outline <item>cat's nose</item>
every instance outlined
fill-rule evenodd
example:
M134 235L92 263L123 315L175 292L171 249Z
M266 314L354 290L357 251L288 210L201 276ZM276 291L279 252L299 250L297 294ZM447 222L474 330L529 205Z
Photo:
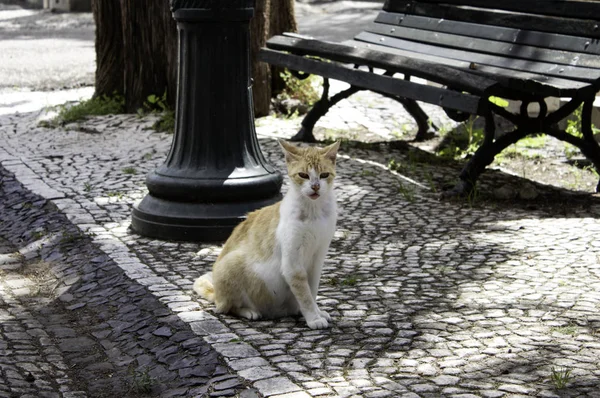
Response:
M313 191L318 192L320 188L320 183L316 182L318 183L315 183L311 184L311 189L312 187Z

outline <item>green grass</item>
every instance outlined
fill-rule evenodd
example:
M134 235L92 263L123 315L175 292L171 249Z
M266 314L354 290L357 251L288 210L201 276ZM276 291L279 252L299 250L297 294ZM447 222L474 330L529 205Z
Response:
M360 279L359 277L355 275L351 275L351 276L344 278L341 282L342 285L345 286L355 286L358 282Z
M582 111L583 105L580 105L573 113L573 118L567 119L567 124L566 131L567 133L580 138L583 136L582 127Z
M361 172L354 174L357 176L365 177L366 176L376 176L377 174L377 173L371 170L362 170Z
M124 197L124 193L122 192L114 191L110 191L105 194L110 198L115 197L119 200L120 200Z
M473 154L482 145L485 135L484 130L473 127L475 119L471 117L469 120L464 123L461 130L454 132L447 145L436 152L443 158L456 159L463 159ZM532 150L543 148L547 143L548 138L544 133L523 138L500 153L494 159L501 164L503 159L511 159L522 158L535 160L541 158L542 155Z
M565 130L569 134L579 138L583 138L582 123L582 111L583 105L580 105L573 113L573 117L566 121L567 125ZM579 149L576 147L565 142L565 156L569 159L580 153ZM600 133L600 129L592 124L592 132L594 135Z
M138 110L138 115L143 116L147 114L158 114L159 116L158 120L153 124L152 128L159 132L165 132L170 134L174 134L175 124L175 111L168 106L166 91L161 97L153 94L148 96L141 109Z
M559 390L565 388L571 379L571 370L563 368L559 369L553 367L552 372L550 378L553 383L555 388Z
M146 153L142 156L142 159L147 160L151 160L156 152L156 150L152 150L154 151Z
M518 145L526 148L537 149L544 148L548 140L548 136L543 134L539 134L541 135L529 136L522 139L517 142Z
M480 198L480 193L479 189L477 185L475 185L471 191L467 194L466 199L467 203L471 208L475 206L478 202Z
M495 156L495 161L500 164L506 159L516 159L520 158L525 159L534 160L543 158L542 154L534 150L537 149L541 149L546 146L548 138L546 135L538 135L534 136L529 136L522 139L507 148Z
M324 137L322 141L322 145L329 145L334 143L339 140L342 146L349 146L353 140L355 141L359 139L359 135L353 131L349 131L342 129L336 129L326 128L322 130Z
M124 109L125 101L123 97L119 95L115 95L111 97L105 95L100 97L95 97L88 100L82 101L74 105L62 105L58 107L58 115L54 118L50 120L40 122L40 126L44 127L53 128L59 127L71 123L81 121L90 116L124 113Z
M64 244L73 243L84 237L81 235L76 233L72 233L67 231L63 231L62 236L60 240L60 242Z
M471 116L460 128L454 131L451 136L449 136L448 142L444 147L437 150L437 154L446 159L463 159L475 152L483 142L485 134L483 130L474 128L475 118Z
M44 230L40 230L42 231L33 231L31 235L34 240L38 240L45 236L48 233Z
M559 333L561 334L574 336L578 333L578 329L577 325L570 323L569 324L565 326L555 327L551 327L549 331Z
M400 162L394 159L391 159L388 163L387 167L391 170L394 171L402 171L404 167L403 166Z
M437 192L437 188L435 182L434 182L432 173L431 173L429 169L425 170L425 179L432 192L436 193Z
M576 147L568 143L565 143L564 149L565 155L567 159L572 159L577 156L581 154L581 151Z
M280 73L280 77L284 80L285 87L279 96L280 99L296 99L307 105L311 106L320 99L320 96L318 88L322 83L322 79L316 75L312 75L305 79L299 79L293 75L287 68L284 72Z
M590 165L585 167L584 166L583 170L590 172L597 178L600 178L600 174L599 174L597 169L594 166Z
M333 286L354 286L359 282L361 278L357 275L351 275L345 278L341 279L340 279L336 277L332 277L327 280L326 283Z
M415 191L413 187L412 186L400 184L399 186L398 184L398 191L408 202L413 203L415 202Z
M150 369L146 368L142 371L136 370L131 370L131 381L130 390L136 393L141 394L147 394L151 393L154 386L157 382L156 379L149 375L149 370Z
M153 127L156 131L161 132L165 132L170 134L174 134L175 124L175 112L172 110L164 110L160 115L158 120L154 123Z
M124 169L123 167L121 171L125 174L133 175L137 174L137 170L133 167L125 167Z

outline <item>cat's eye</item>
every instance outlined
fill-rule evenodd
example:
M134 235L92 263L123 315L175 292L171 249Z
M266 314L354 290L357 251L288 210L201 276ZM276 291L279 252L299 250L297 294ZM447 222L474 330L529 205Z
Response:
M325 179L329 177L330 173L321 173L320 176L321 179Z
M309 175L305 173L298 173L299 176L304 179L309 179Z

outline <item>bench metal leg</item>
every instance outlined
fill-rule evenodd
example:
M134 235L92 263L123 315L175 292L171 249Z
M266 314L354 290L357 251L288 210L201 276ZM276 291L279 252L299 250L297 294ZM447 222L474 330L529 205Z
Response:
M423 141L431 137L438 129L429 118L427 115L417 102L416 100L409 99L398 96L386 94L387 93L378 92L379 94L397 101L401 103L406 111L411 115L417 124L418 130L414 140L418 142ZM396 72L386 71L383 75L390 76L394 76ZM405 74L403 79L410 81L412 75Z
M495 156L509 146L531 134L544 133L571 144L579 148L584 156L591 161L600 175L600 144L594 139L591 118L594 99L593 95L585 99L575 98L554 112L547 114L547 108L543 99L537 99L529 101L523 101L519 115L510 113L506 110L495 105L489 105L489 109L485 114L485 136L483 144L479 147L460 173L459 181L453 189L442 194L443 197L460 196L467 196L473 191L477 179L493 161ZM582 137L574 136L557 127L558 122L568 116L582 104ZM494 112L503 116L515 125L515 130L509 132L498 138L495 138ZM528 116L527 109L530 102L537 102L540 106L540 114L534 118ZM595 190L600 193L600 180Z
M336 94L329 98L329 79L324 78L323 89L323 93L320 100L316 102L301 122L301 128L298 133L291 138L291 141L316 142L313 132L314 127L317 121L328 112L328 110L342 100L347 98L359 91L364 89L353 86ZM418 127L418 131L415 137L415 141L422 141L430 137L438 128L430 120L428 116L415 100L403 98L399 96L391 95L383 92L373 91L379 94L397 101L401 103L405 109L414 119ZM406 76L406 80L410 80L410 76ZM391 75L387 71L385 75Z
M453 189L442 193L442 197L463 196L468 196L473 192L477 179L493 161L496 155L509 146L515 143L519 140L527 136L527 132L518 128L510 132L495 140L495 123L493 113L490 111L485 117L485 135L483 144L479 147L460 173L458 182Z
M431 137L435 132L438 128L430 120L428 116L415 100L405 99L399 99L399 101L416 122L418 127L417 133L415 137L415 141L423 141Z
M594 136L592 126L592 118L593 106L595 98L594 97L584 102L582 113L582 127L584 139L586 143L585 149L581 148L583 154L593 163L598 175L600 175L600 146ZM595 190L600 193L600 179Z
M340 92L329 98L329 79L324 78L323 89L323 93L320 100L315 103L310 111L305 116L301 123L301 128L298 133L291 138L291 141L316 142L313 132L314 126L319 119L327 113L329 109L340 101L347 98L357 92L363 90L354 86Z
M430 120L428 116L425 112L415 100L403 98L401 97L381 92L376 92L379 94L391 99L398 101L417 123L418 130L414 140L417 141L423 141L429 138L437 131L437 127Z
M592 117L593 105L595 97L587 98L583 103L581 118L582 138L575 137L556 127L550 128L548 134L573 145L579 148L584 156L593 164L598 174L600 174L600 144L595 140L592 127ZM596 187L595 191L600 193L600 180Z
M530 133L526 130L516 129L511 132L506 134L494 141L492 141L495 134L494 119L491 115L486 118L485 140L481 147L478 148L475 153L461 172L459 176L459 182L451 192L451 195L469 195L474 189L477 179L494 160L495 156L511 145L526 137Z

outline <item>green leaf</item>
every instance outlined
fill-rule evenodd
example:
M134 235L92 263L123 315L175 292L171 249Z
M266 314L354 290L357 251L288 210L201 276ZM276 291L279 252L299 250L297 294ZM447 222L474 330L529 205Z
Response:
M504 108L508 107L509 103L508 101L502 98L493 96L489 96L488 100L496 105Z

